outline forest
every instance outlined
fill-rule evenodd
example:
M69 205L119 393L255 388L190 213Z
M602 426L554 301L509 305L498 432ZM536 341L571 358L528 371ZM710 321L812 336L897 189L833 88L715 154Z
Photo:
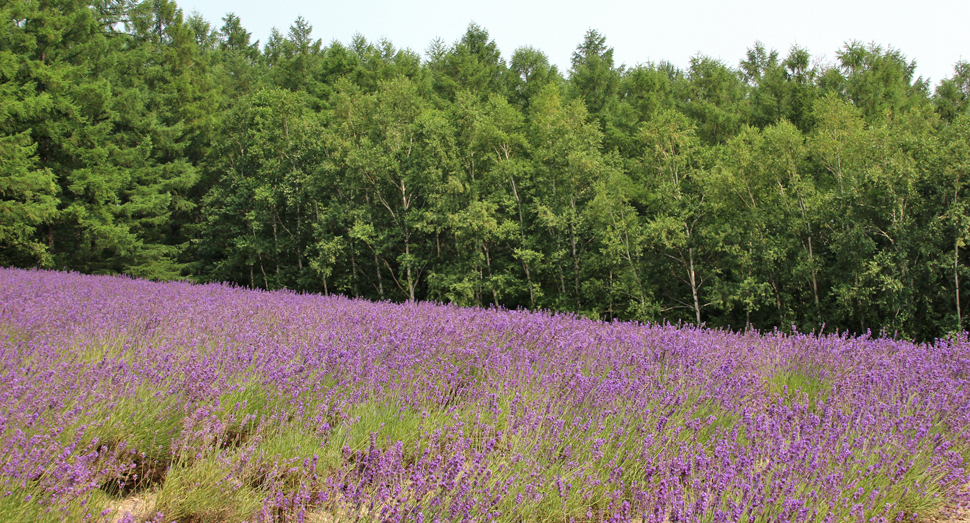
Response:
M245 287L343 295L379 301L440 301L466 306L543 309L608 320L705 324L716 328L861 333L925 341L962 331L970 300L970 62L955 63L952 76L933 84L915 75L916 62L889 45L849 41L826 63L799 46L779 52L756 42L735 65L697 54L684 70L667 63L616 64L605 35L591 29L576 47L568 71L560 71L539 48L520 47L506 60L486 29L472 23L456 43L432 40L423 54L359 36L345 43L313 39L311 22L299 17L285 33L275 29L265 43L256 42L233 13L214 23L184 12L171 0L0 0L0 264L162 280L219 281Z

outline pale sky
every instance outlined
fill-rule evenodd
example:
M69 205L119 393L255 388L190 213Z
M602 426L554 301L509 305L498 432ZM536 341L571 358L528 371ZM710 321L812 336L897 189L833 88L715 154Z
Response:
M516 48L529 45L543 51L564 75L569 68L571 55L588 29L595 29L605 36L607 45L614 48L616 65L666 61L685 69L691 56L701 53L736 67L757 39L769 49L777 49L783 58L794 43L808 49L816 61L831 62L844 42L855 40L899 49L909 60L917 60L916 75L931 79L931 86L952 75L957 60L970 60L970 32L966 31L970 13L970 0L926 0L920 3L897 0L815 0L808 2L749 0L730 2L711 0L653 2L649 1L507 0L476 1L446 0L386 1L382 0L175 0L187 16L196 10L217 29L222 26L221 18L230 11L240 17L243 27L264 45L273 26L285 34L299 14L313 26L313 37L327 45L335 39L346 44L358 32L370 41L386 38L399 48L410 48L422 55L436 36L451 44L459 40L472 20L487 30L507 61Z

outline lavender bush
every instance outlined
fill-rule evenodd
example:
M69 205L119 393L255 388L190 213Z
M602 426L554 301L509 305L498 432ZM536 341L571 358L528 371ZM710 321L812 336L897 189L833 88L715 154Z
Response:
M965 501L970 453L970 341L965 334L925 346L894 340L824 335L737 334L686 327L597 322L571 315L459 308L425 303L397 305L319 296L50 272L0 269L0 520L181 521L535 521L740 522L929 521ZM152 499L145 509L125 514L123 499Z

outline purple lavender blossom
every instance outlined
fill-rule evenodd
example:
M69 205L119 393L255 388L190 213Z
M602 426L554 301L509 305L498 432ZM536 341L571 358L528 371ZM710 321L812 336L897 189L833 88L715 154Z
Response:
M970 449L970 341L966 333L928 345L868 337L734 333L686 327L599 322L564 314L462 308L424 303L395 305L312 295L38 271L0 269L0 484L0 517L36 513L67 520L79 512L104 521L115 501L131 496L155 496L157 506L141 520L238 517L252 521L315 521L333 517L385 521L916 521L966 502ZM245 517L219 510L252 503ZM168 493L179 484L181 499Z

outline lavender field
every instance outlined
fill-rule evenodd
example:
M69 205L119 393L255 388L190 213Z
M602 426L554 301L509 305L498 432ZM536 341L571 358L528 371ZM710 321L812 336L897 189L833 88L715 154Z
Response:
M569 315L461 308L423 303L396 305L322 296L0 268L0 521L110 521L201 522L270 521L735 522L938 521L955 518L970 500L970 341L966 335L926 346L892 340L825 335L737 334L686 327L597 322Z

